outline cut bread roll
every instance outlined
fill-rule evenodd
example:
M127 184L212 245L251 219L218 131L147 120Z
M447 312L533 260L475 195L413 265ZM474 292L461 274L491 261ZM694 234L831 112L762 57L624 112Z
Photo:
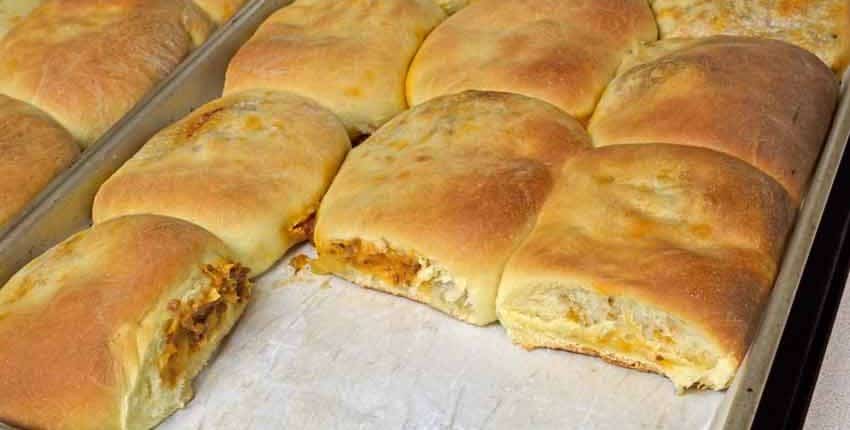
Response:
M366 287L381 290L422 302L469 323L483 325L495 321L496 290L504 263L532 227L538 210L550 190L553 173L574 153L589 148L589 137L577 122L549 104L520 95L471 91L435 99L397 116L350 153L319 208L315 237L318 259L311 264L315 271L333 273Z
M833 74L812 54L786 43L765 39L717 36L698 40L668 40L640 49L626 63L634 66L622 72L607 88L590 122L588 129L596 146L617 144L658 142L706 147L738 157L767 173L784 186L794 200L800 201L824 142L838 95L838 84Z
M47 0L16 26L0 43L0 92L33 105L49 114L68 130L83 147L89 146L128 111L156 84L173 70L193 48L202 43L212 29L212 25L202 11L189 0L117 0L106 2L99 0Z
M277 12L264 22L255 34L238 52L229 65L226 76L225 94L256 88L289 91L315 100L339 116L352 137L372 132L406 107L403 87L409 63L425 37L446 15L433 0L393 0L371 1L343 0L299 0Z
M793 204L781 186L765 174L736 158L703 148L658 144L616 145L584 152L569 161L541 213L535 229L507 264L499 289L497 309L500 321L514 342L529 348L549 347L596 355L619 365L668 375L678 390L696 386L722 390L729 385L750 343L771 288L794 213Z
M17 215L54 177L71 165L78 155L79 148L69 133L44 113L23 102L0 95L0 173L0 228Z
M0 39L19 22L41 3L45 0L0 0Z
M244 310L252 289L245 270L235 262L226 246L209 232L183 221L159 216L130 216L103 223L69 238L26 265L0 291L0 421L26 428L73 429L150 429L190 399L192 392L191 382Z
M229 20L248 0L194 0L195 4L205 11L212 21L218 24L222 24Z
M309 100L292 94L262 90L250 90L216 100L200 108L184 119L158 133L132 158L104 183L94 199L93 219L97 223L122 215L147 213L171 216L192 222L214 233L233 249L240 261L257 274L262 273L293 245L311 237L314 213L350 147L348 137L342 124L333 114Z
M513 92L544 100L580 119L585 119L591 114L597 100L630 46L637 42L657 39L656 24L645 0L600 0L590 1L568 0L479 0L448 19L428 36L412 63L407 81L407 99L412 106L438 96L470 89Z
M840 75L850 60L850 4L845 0L750 0L746 1L732 0L649 0L657 18L661 38L682 37L703 37L715 35L730 35L762 37L781 40L794 44L814 53Z

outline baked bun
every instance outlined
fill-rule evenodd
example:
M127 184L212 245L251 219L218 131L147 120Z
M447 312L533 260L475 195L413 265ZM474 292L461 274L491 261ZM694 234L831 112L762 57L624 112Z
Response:
M0 291L0 421L25 428L62 429L149 429L191 399L191 382L245 308L251 289L245 270L235 262L226 246L209 232L186 222L160 216L130 216L103 223L69 238L26 265Z
M448 14L452 14L478 0L435 0L438 5Z
M170 73L188 54L206 38L212 27L205 15L189 0L112 0L107 3L101 0L47 0L16 26L0 43L0 92L33 105L47 113L68 129L83 147L89 146L125 114L156 84Z
M597 100L630 46L636 42L656 39L656 25L646 0L516 0L479 0L448 19L428 36L412 63L407 81L407 97L410 104L415 105L438 96L470 89L513 92L544 100L580 119L586 119L591 113Z
M588 129L596 146L632 143L666 143L706 147L738 157L767 173L784 186L794 200L800 201L824 142L838 95L838 84L833 74L814 55L787 43L766 39L719 36L689 41L667 40L636 51L637 60L627 59L632 68L624 71L608 86L593 115Z
M618 145L586 151L568 161L541 213L534 230L506 265L499 289L497 309L500 321L515 342L528 348L549 347L596 355L619 365L667 375L679 390L694 386L721 389L728 386L747 350L772 286L794 213L793 204L784 189L770 177L736 158L703 148L660 144Z
M842 73L850 60L850 3L844 0L650 0L658 22L661 38L680 37L703 37L722 34L771 38L794 44L814 53L837 73Z
M360 285L421 301L464 321L482 325L495 321L496 291L504 263L532 227L538 210L550 190L553 174L568 157L591 146L588 137L578 122L545 102L514 94L471 91L432 100L397 116L350 153L320 206L314 240L319 257L311 266L316 271L333 273Z
M0 95L0 173L0 228L14 217L57 175L71 165L78 155L79 149L68 132L45 114L23 102Z
M195 5L196 4L205 11L212 21L218 24L222 24L229 20L248 0L194 0Z
M350 147L344 127L333 114L309 100L292 94L262 90L250 90L213 101L157 134L132 158L102 185L94 200L93 219L97 223L122 215L148 213L171 216L192 222L214 233L233 249L238 259L256 274L262 273L293 245L310 237L315 210Z
M289 91L315 100L341 118L352 137L372 132L389 119L407 108L403 91L408 65L424 38L445 16L433 0L392 0L370 1L340 0L299 0L275 13L263 23L255 34L239 51L232 60L226 73L225 94L256 88Z
M45 0L0 0L0 40L12 28L35 8Z

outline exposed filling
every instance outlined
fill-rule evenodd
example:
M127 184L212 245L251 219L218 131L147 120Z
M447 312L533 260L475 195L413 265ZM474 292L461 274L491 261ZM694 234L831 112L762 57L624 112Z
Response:
M308 264L310 263L310 258L306 255L300 254L295 256L290 260L289 265L297 272L304 268Z
M391 249L381 249L370 243L357 239L348 241L334 242L322 253L329 258L320 258L317 264L313 265L314 270L329 272L340 272L334 267L326 267L325 262L338 261L350 266L360 272L366 273L387 283L395 286L408 285L412 284L421 267L416 257L404 254Z
M319 258L311 263L311 268L315 273L324 274L334 273L343 275L354 270L359 275L366 275L367 286L387 289L392 292L429 303L452 314L463 314L468 312L471 306L466 289L456 283L448 272L431 261L422 257L392 249L384 244L376 244L356 239L332 242L329 247L319 250L320 254Z
M174 387L185 371L192 355L203 347L208 342L210 334L216 330L229 306L242 303L250 298L252 284L248 277L249 269L237 264L230 263L219 266L207 265L202 268L203 272L211 281L211 285L198 296L183 301L175 299L168 303L168 309L174 316L166 323L165 330L166 343L158 362L160 376L165 386Z
M308 239L312 240L314 230L316 221L315 211L310 213L310 215L301 221L292 226L290 230L293 234L302 239Z
M642 308L630 299L624 298L605 297L579 289L564 291L541 291L529 297L518 311L532 318L552 322L565 323L552 336L567 336L597 351L610 353L654 364L660 369L671 370L683 368L697 368L707 371L716 366L718 359L700 337L686 329L682 323L668 316Z

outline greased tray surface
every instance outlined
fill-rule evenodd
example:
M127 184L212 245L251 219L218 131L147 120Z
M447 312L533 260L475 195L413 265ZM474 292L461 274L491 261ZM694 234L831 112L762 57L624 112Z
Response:
M528 352L512 344L498 324L482 329L452 319L425 306L396 297L360 288L341 280L302 273L295 275L284 261L259 279L254 302L196 384L196 399L162 424L164 429L299 428L442 428L719 429L745 429L753 418L850 131L850 100L845 84L833 128L802 207L758 335L731 388L725 392L698 392L676 397L671 384L662 377L620 368L589 357L558 351L539 350ZM97 187L155 132L220 93L227 61L268 15L292 0L254 0L186 62L163 84L105 136L97 147L53 185L14 227L0 236L0 277L3 281L34 256L90 223L90 204ZM289 254L312 253L312 246L304 245Z

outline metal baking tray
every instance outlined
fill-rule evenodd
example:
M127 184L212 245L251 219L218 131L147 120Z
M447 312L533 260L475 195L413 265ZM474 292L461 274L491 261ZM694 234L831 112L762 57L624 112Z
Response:
M4 283L21 267L33 258L70 235L90 225L91 204L98 187L144 144L154 134L165 126L181 118L198 106L221 95L225 71L229 60L270 12L291 1L272 1L254 0L242 8L233 18L216 30L204 44L192 53L164 80L155 87L93 145L87 149L71 167L59 175L10 222L0 228L0 284Z
M799 214L760 328L731 388L724 392L699 392L676 396L671 384L660 376L623 369L586 356L559 351L539 350L528 352L512 345L498 324L483 329L458 322L430 308L378 292L352 286L339 279L294 272L284 260L257 281L257 297L218 354L197 380L195 399L163 424L165 429L212 428L598 428L747 429L753 419L850 133L850 94L845 83L831 131ZM158 130L220 94L227 62L267 16L292 0L254 0L185 62L164 84L117 125L64 176L53 184L23 218L0 237L0 281L4 281L31 258L90 223L90 208L96 188ZM310 245L302 245L288 255L314 252Z

